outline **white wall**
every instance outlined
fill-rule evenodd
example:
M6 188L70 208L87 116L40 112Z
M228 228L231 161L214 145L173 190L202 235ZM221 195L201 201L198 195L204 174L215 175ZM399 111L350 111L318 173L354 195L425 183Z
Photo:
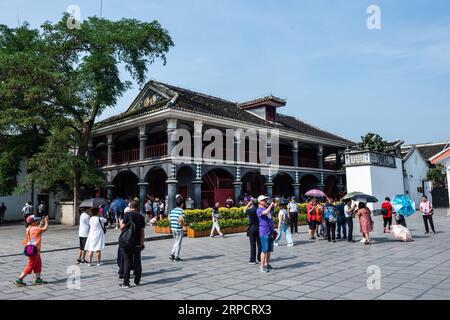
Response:
M404 177L405 189L405 194L407 190L409 195L416 205L417 208L421 202L422 193L417 191L418 188L422 187L422 181L426 181L428 170L428 163L424 160L419 151L415 149L408 159L403 163L406 174ZM432 197L430 187L428 183L425 183L425 194L432 202Z
M372 210L380 210L385 197L392 197L397 194L403 194L404 192L402 166L402 160L396 157L396 162L397 168L393 168L369 165L346 167L347 193L357 191L362 192L376 197L380 202L373 204L368 204L368 207Z
M17 221L22 220L22 208L24 207L25 203L31 201L31 188L23 193L18 194L14 194L10 196L0 196L0 205L3 201L7 209L5 217L5 221ZM26 162L25 160L20 163L20 172L17 177L18 185L19 185L26 181ZM55 216L56 208L55 201L57 201L53 193L49 193L49 206L48 210L50 218ZM36 187L34 193L34 204L37 209L38 202L37 200L39 191Z
M5 217L5 221L13 221L22 219L22 215L21 211L24 206L26 202L31 201L31 190L27 190L27 192L20 194L14 194L10 196L6 196L2 197L0 195L0 205L3 201L7 209ZM26 180L26 164L23 160L20 165L20 169L21 171L17 177L19 185Z

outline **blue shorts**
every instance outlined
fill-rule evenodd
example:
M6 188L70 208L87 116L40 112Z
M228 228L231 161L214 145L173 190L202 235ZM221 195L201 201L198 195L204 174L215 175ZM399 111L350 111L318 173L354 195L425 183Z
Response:
M261 236L261 251L264 253L273 252L273 246L274 240L269 239L269 236Z

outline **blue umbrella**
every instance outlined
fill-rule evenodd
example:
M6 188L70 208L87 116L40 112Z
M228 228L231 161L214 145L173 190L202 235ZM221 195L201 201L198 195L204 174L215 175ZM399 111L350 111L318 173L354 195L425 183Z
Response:
M111 209L116 212L123 212L127 205L126 201L122 198L116 198L111 202L110 209Z
M416 209L414 201L410 199L407 195L395 195L391 203L394 210L395 211L399 214L405 216L403 217L408 217L416 213Z

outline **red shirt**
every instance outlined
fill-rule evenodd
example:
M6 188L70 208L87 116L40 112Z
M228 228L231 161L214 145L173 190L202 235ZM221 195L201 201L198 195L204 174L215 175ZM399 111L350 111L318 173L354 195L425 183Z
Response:
M391 204L390 203L390 202L385 201L382 205L382 209L386 209L387 213L388 211L387 215L383 215L383 218L390 218L392 217L392 213L393 209Z

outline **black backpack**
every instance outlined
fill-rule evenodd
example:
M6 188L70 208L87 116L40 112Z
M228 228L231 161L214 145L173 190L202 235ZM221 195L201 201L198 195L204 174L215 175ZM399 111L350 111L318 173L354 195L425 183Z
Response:
M135 225L131 218L130 220L122 231L119 237L119 246L125 248L130 248L135 246Z
M383 208L382 209L381 211L383 216L389 215L388 214L388 213L387 209Z

